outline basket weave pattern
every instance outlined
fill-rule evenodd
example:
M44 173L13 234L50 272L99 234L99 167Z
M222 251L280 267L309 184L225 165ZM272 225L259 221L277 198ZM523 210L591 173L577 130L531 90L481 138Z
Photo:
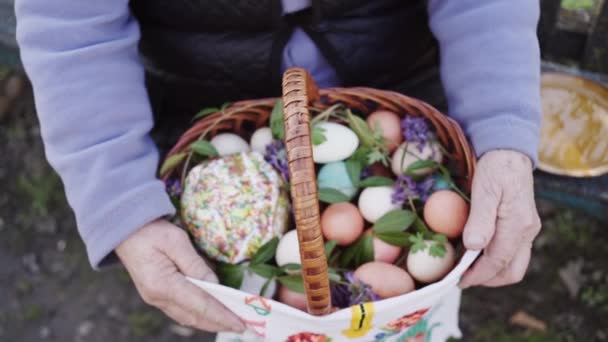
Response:
M312 156L310 117L309 106L322 110L335 104L340 103L365 117L377 110L386 110L394 112L401 116L408 115L425 117L434 129L441 144L445 149L445 155L453 172L454 179L466 193L470 190L476 160L473 150L458 124L426 103L395 92L362 87L318 89L306 70L299 68L291 68L285 74L283 80L283 96L285 127L285 143L288 157L291 186L291 193L301 254L304 285L307 297L309 314L322 315L331 312L331 301L328 274L328 268L320 225L320 211L317 190L315 167ZM160 176L164 181L172 177L179 177L183 180L188 171L192 167L190 145L197 140L210 138L217 134L225 132L235 133L248 140L256 128L267 126L276 98L235 102L221 111L214 113L199 120L181 136L179 140L166 156L168 158L179 153L188 153L185 161L173 166Z

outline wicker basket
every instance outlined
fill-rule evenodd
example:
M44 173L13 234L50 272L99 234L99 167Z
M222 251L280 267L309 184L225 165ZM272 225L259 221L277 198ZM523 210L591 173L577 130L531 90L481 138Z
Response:
M340 102L364 116L380 109L384 109L403 115L407 114L426 118L433 126L441 143L447 151L450 165L455 171L454 178L458 184L469 192L475 164L474 153L458 124L426 103L395 92L360 87L354 88L332 88L319 90L307 71L300 68L293 68L286 71L283 78L283 95L285 126L285 144L287 150L290 174L292 200L300 245L303 278L308 302L308 312L314 315L324 315L332 312L327 262L324 251L324 243L320 227L320 213L314 165L312 154L309 105L323 109ZM188 154L185 160L163 171L161 177L165 180L173 176L184 178L189 168L192 154L188 149L189 145L198 139L208 138L223 132L236 133L248 140L255 129L267 125L276 98L236 102L218 112L202 118L186 131L168 154L167 158L181 154Z

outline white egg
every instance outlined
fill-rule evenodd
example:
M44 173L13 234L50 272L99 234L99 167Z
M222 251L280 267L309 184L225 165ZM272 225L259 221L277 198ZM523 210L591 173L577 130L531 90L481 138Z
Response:
M243 279L240 289L245 292L254 295L259 295L267 280L267 279L245 268ZM274 280L272 280L267 287L262 297L271 298L275 295L277 288L277 282Z
M299 247L299 243L296 230L292 230L287 233L280 239L275 256L276 260L278 266L283 266L289 264L301 264L300 252Z
M412 277L418 281L424 283L430 283L441 279L452 269L455 263L455 252L453 246L448 242L445 243L446 252L443 257L438 257L430 255L430 245L437 243L429 240L425 240L427 248L422 251L413 252L409 251L407 258L407 269Z
M251 149L262 154L265 154L267 145L269 145L273 141L272 130L268 127L263 127L256 130L252 136L250 140Z
M239 136L235 134L229 133L223 133L217 135L211 139L210 143L213 145L218 152L220 156L224 156L244 152L249 152L250 148L248 144L244 139Z
M423 144L422 151L418 150L418 143L404 142L397 149L394 153L391 160L391 169L395 175L399 175L411 165L420 160L433 160L440 164L443 159L443 155L440 146L438 142L432 142ZM413 171L414 174L419 175L425 175L434 171L434 169L430 167Z
M400 206L392 203L392 198L393 188L389 186L380 186L378 187L369 187L364 189L360 195L358 203L358 206L362 216L369 222L374 223L380 218L388 212L400 208Z
M323 164L343 160L351 156L357 148L359 144L359 140L356 134L349 128L343 125L331 122L322 122L315 126L322 131L326 141L318 145L313 145L313 159L315 163L321 163Z

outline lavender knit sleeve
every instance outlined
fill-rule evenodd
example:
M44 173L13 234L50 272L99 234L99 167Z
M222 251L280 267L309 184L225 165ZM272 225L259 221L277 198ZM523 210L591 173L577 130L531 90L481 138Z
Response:
M17 18L17 37L24 67L32 82L45 150L48 160L62 178L69 203L74 210L79 231L86 245L91 265L98 267L122 240L148 222L174 211L163 185L155 176L158 160L158 153L148 134L153 124L151 111L144 83L144 73L138 58L137 45L139 37L139 29L128 8L128 0L81 1L77 0L17 0L15 5Z
M540 59L536 29L540 11L539 0L429 0L429 11L431 27L440 44L442 80L448 100L450 115L462 125L472 142L478 156L492 149L511 149L526 153L536 164L541 116L540 95Z

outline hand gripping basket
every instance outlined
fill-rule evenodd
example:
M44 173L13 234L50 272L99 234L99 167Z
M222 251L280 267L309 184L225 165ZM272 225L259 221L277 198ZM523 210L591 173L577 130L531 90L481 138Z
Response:
M192 279L194 283L211 294L242 318L250 329L247 340L272 341L385 341L402 338L408 334L430 334L432 330L442 324L442 305L460 298L449 298L460 295L457 289L458 280L475 259L479 252L467 251L461 256L456 267L442 280L405 295L336 311L332 310L327 264L320 224L320 213L312 150L309 105L322 110L339 102L365 116L381 108L403 115L423 116L433 126L441 143L447 149L450 166L456 171L454 177L461 187L469 192L475 164L474 153L458 124L426 103L395 92L361 87L318 89L308 72L300 68L291 68L283 76L283 94L285 139L290 175L292 202L300 247L304 285L307 298L308 314L281 303L220 285L207 283ZM202 118L186 131L168 154L167 158L188 152L188 146L198 139L209 139L218 133L227 132L236 133L248 140L255 129L267 125L276 98L236 102L218 112ZM173 176L184 177L189 168L190 156L183 161L163 171L162 176L165 180Z

